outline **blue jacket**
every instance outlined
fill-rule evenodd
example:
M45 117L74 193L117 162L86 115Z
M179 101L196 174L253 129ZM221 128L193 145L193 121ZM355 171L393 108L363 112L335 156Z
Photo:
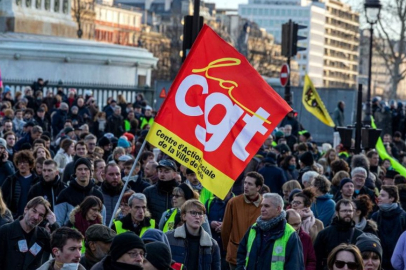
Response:
M318 219L323 222L323 224L325 228L330 225L330 224L335 213L335 203L333 199L332 201L333 195L331 194L326 194L315 198L317 199L313 202L311 206L311 210L312 210L316 219Z
M268 241L264 242L263 243L264 233L256 224L249 228L241 241L240 240L237 256L237 266L236 270L241 270L245 269L254 270L267 270L271 269L272 256L274 244L276 240L282 237L285 231L286 220L283 220L273 228L266 235L270 235ZM287 243L285 255L285 260L284 269L289 270L304 270L304 264L302 244L297 233L292 233ZM256 229L256 236L253 242L249 256L249 261L247 266L245 268L247 251L247 244L250 231L251 228Z
M18 140L14 146L14 151L15 153L20 150L21 146L26 143L29 143L32 147L33 145L33 141L34 141L31 137L31 133L27 133L27 134L23 136L20 140Z
M282 186L287 180L283 171L283 170L275 165L265 164L265 166L258 171L264 178L264 184L265 184L270 188L271 192L276 193L283 195L282 188Z
M386 270L394 269L391 263L391 258L393 253L395 249L395 246L399 238L406 229L406 212L398 206L396 209L386 212L380 210L372 215L372 219L377 223L378 227L378 236L380 239L382 248L384 251L382 258L382 268Z
M397 242L396 246L391 259L391 263L394 269L397 270L402 270L406 269L406 232L402 233L402 234Z
M200 241L199 264L199 268L193 270L221 270L221 265L220 252L219 247L216 241L212 238L209 235L205 230L201 229ZM168 240L170 244L170 248L172 253L172 259L177 262L187 265L188 255L188 240L186 236L186 232L185 225L182 226L170 231L166 233Z

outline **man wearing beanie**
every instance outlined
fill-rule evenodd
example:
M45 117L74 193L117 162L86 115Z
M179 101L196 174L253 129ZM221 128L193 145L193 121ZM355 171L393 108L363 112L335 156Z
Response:
M104 136L98 140L98 146L102 148L104 150L103 159L103 160L107 160L108 158L112 153L111 148L112 150L112 143L110 139L105 136Z
M156 220L160 220L163 212L172 207L172 195L173 189L179 185L175 178L177 174L177 167L174 161L168 159L164 159L160 161L157 167L159 179L156 184L146 188L144 191L144 193L147 198L147 202L151 215L152 219Z
M301 156L300 154L299 161L300 169L298 179L299 183L301 183L303 189L303 187L302 178L303 174L309 171L316 171L311 167L313 167L314 159L313 155L311 152L307 151L308 152L304 152Z
M172 270L171 266L172 258L171 252L169 248L166 244L159 242L154 242L146 244L146 250L147 254L143 265L144 270Z
M354 200L352 199L354 199L353 194L354 196L354 183L352 179L348 178L345 178L341 180L339 187L339 192L336 193L336 197L333 199L337 202L342 199Z
M74 171L75 171L74 180L69 182L69 186L63 190L61 192L57 199L55 209L55 213L57 220L58 224L62 226L69 220L69 215L72 210L77 206L81 204L85 197L92 195L98 197L103 203L103 196L100 190L96 186L94 182L90 180L91 170L92 166L90 162L87 158L80 158L75 162ZM106 217L106 212L103 204L102 216L104 221Z
M383 250L381 245L380 240L375 234L365 233L360 236L357 239L356 245L359 249L363 258L364 264L365 269L382 270L382 258ZM392 264L396 270L404 270L403 264L402 262L402 267L397 267L397 262L393 260L392 256Z
M102 261L93 266L92 270L125 270L129 269L136 270L142 270L142 267L146 250L145 246L141 238L132 232L126 232L118 235L114 238L110 248L110 255L106 256Z

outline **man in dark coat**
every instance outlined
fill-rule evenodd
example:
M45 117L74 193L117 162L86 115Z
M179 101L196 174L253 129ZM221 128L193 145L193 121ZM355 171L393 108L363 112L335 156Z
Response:
M58 224L63 225L69 220L69 215L72 210L77 206L81 204L85 197L92 195L98 197L103 203L103 196L100 190L90 178L91 170L91 164L89 160L85 158L79 158L75 163L75 176L74 180L70 181L69 186L63 190L61 192L57 199L55 207L55 215L56 215ZM102 215L105 221L105 208L103 204Z
M106 127L105 131L110 133L114 134L114 136L118 138L123 135L125 131L124 126L124 120L122 116L121 115L121 108L120 106L116 106L114 109L114 114L110 116L107 120Z
M283 195L282 189L282 185L287 181L286 177L282 169L278 167L277 166L277 157L275 153L271 152L269 152L266 157L264 161L265 162L265 166L261 168L258 172L264 177L264 184L268 186L273 193L277 193L281 195Z
M14 165L13 164L9 159L9 154L7 150L6 151L7 146L7 142L4 139L0 138L0 186L2 185L7 177L7 176L12 175L15 173Z
M353 203L349 200L343 199L337 203L335 208L336 212L336 216L330 226L319 232L314 244L315 254L316 252L317 265L316 269L320 270L327 269L327 259L330 252L337 246L342 243L354 244L355 245L357 237L363 233L363 232L355 228L355 222L353 221L354 207Z
M66 121L69 108L68 104L63 102L60 105L59 109L53 114L51 122L52 126L52 131L53 137L56 137L60 131L64 129L64 126Z
M298 133L300 129L300 124L298 120L296 119L295 115L295 111L290 111L282 121L279 126L282 127L289 125L292 127L292 131L291 131L294 136L298 137Z
M25 207L23 216L11 223L5 225L0 228L0 269L5 270L34 270L40 267L42 256L44 252L51 252L50 241L50 234L45 228L37 226L46 219L47 223L46 227L53 231L59 227L54 214L50 209L49 203L42 197L36 197L28 202Z
M45 160L43 164L42 175L39 182L32 186L29 192L28 197L28 201L35 197L40 196L44 197L50 204L50 209L54 212L54 207L56 203L57 198L61 191L68 186L62 181L58 170L57 163L53 160Z
M157 166L159 179L157 184L151 186L145 189L144 193L147 199L147 204L150 211L152 219L160 220L162 213L168 209L172 208L172 195L173 189L179 185L175 179L176 175L177 167L174 161L165 159L160 161L158 167Z
M32 131L29 132L22 138L18 141L16 143L14 147L14 151L16 152L20 150L23 145L27 143L33 146L33 142L37 139L41 139L40 138L43 132L43 130L40 126L36 125L30 130Z
M28 194L31 187L38 182L39 179L31 172L34 168L34 158L31 151L27 150L21 150L15 154L14 159L14 163L16 164L18 171L14 174L7 177L2 186L3 198L8 208L13 214L14 218L17 218L24 213L24 208L28 201Z

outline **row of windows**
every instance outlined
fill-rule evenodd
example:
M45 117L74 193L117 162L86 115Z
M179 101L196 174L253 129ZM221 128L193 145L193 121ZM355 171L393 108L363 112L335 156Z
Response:
M56 12L60 12L61 3L62 5L62 12L66 14L68 13L68 10L69 4L68 0L54 0L53 4L53 11ZM25 0L16 0L16 4L17 6L21 6L25 5L27 7L32 7L32 2L33 0ZM45 0L44 3L44 9L48 11L52 10L51 9L51 1L53 0ZM35 5L34 5L36 9L41 9L42 7L42 0L35 0Z
M288 22L288 19L277 20L273 19L260 19L254 18L254 22L258 24L261 27L281 27L282 25L283 24ZM308 20L294 20L294 22L299 24L302 25L308 25Z
M274 7L266 8L260 7L262 8L256 8L242 7L241 10L241 15L244 16L256 15L257 16L281 16L286 17L284 16L295 17L308 17L309 15L309 10L307 9L275 9Z

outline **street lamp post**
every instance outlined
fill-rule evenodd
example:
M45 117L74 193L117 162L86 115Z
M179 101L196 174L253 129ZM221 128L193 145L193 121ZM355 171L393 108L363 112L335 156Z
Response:
M381 8L380 0L366 0L364 5L367 22L370 24L370 32L369 49L369 53L368 76L368 85L366 111L366 116L364 122L365 125L371 126L371 113L372 115L371 108L371 76L372 78L371 72L372 66L373 44L373 26L378 22Z

